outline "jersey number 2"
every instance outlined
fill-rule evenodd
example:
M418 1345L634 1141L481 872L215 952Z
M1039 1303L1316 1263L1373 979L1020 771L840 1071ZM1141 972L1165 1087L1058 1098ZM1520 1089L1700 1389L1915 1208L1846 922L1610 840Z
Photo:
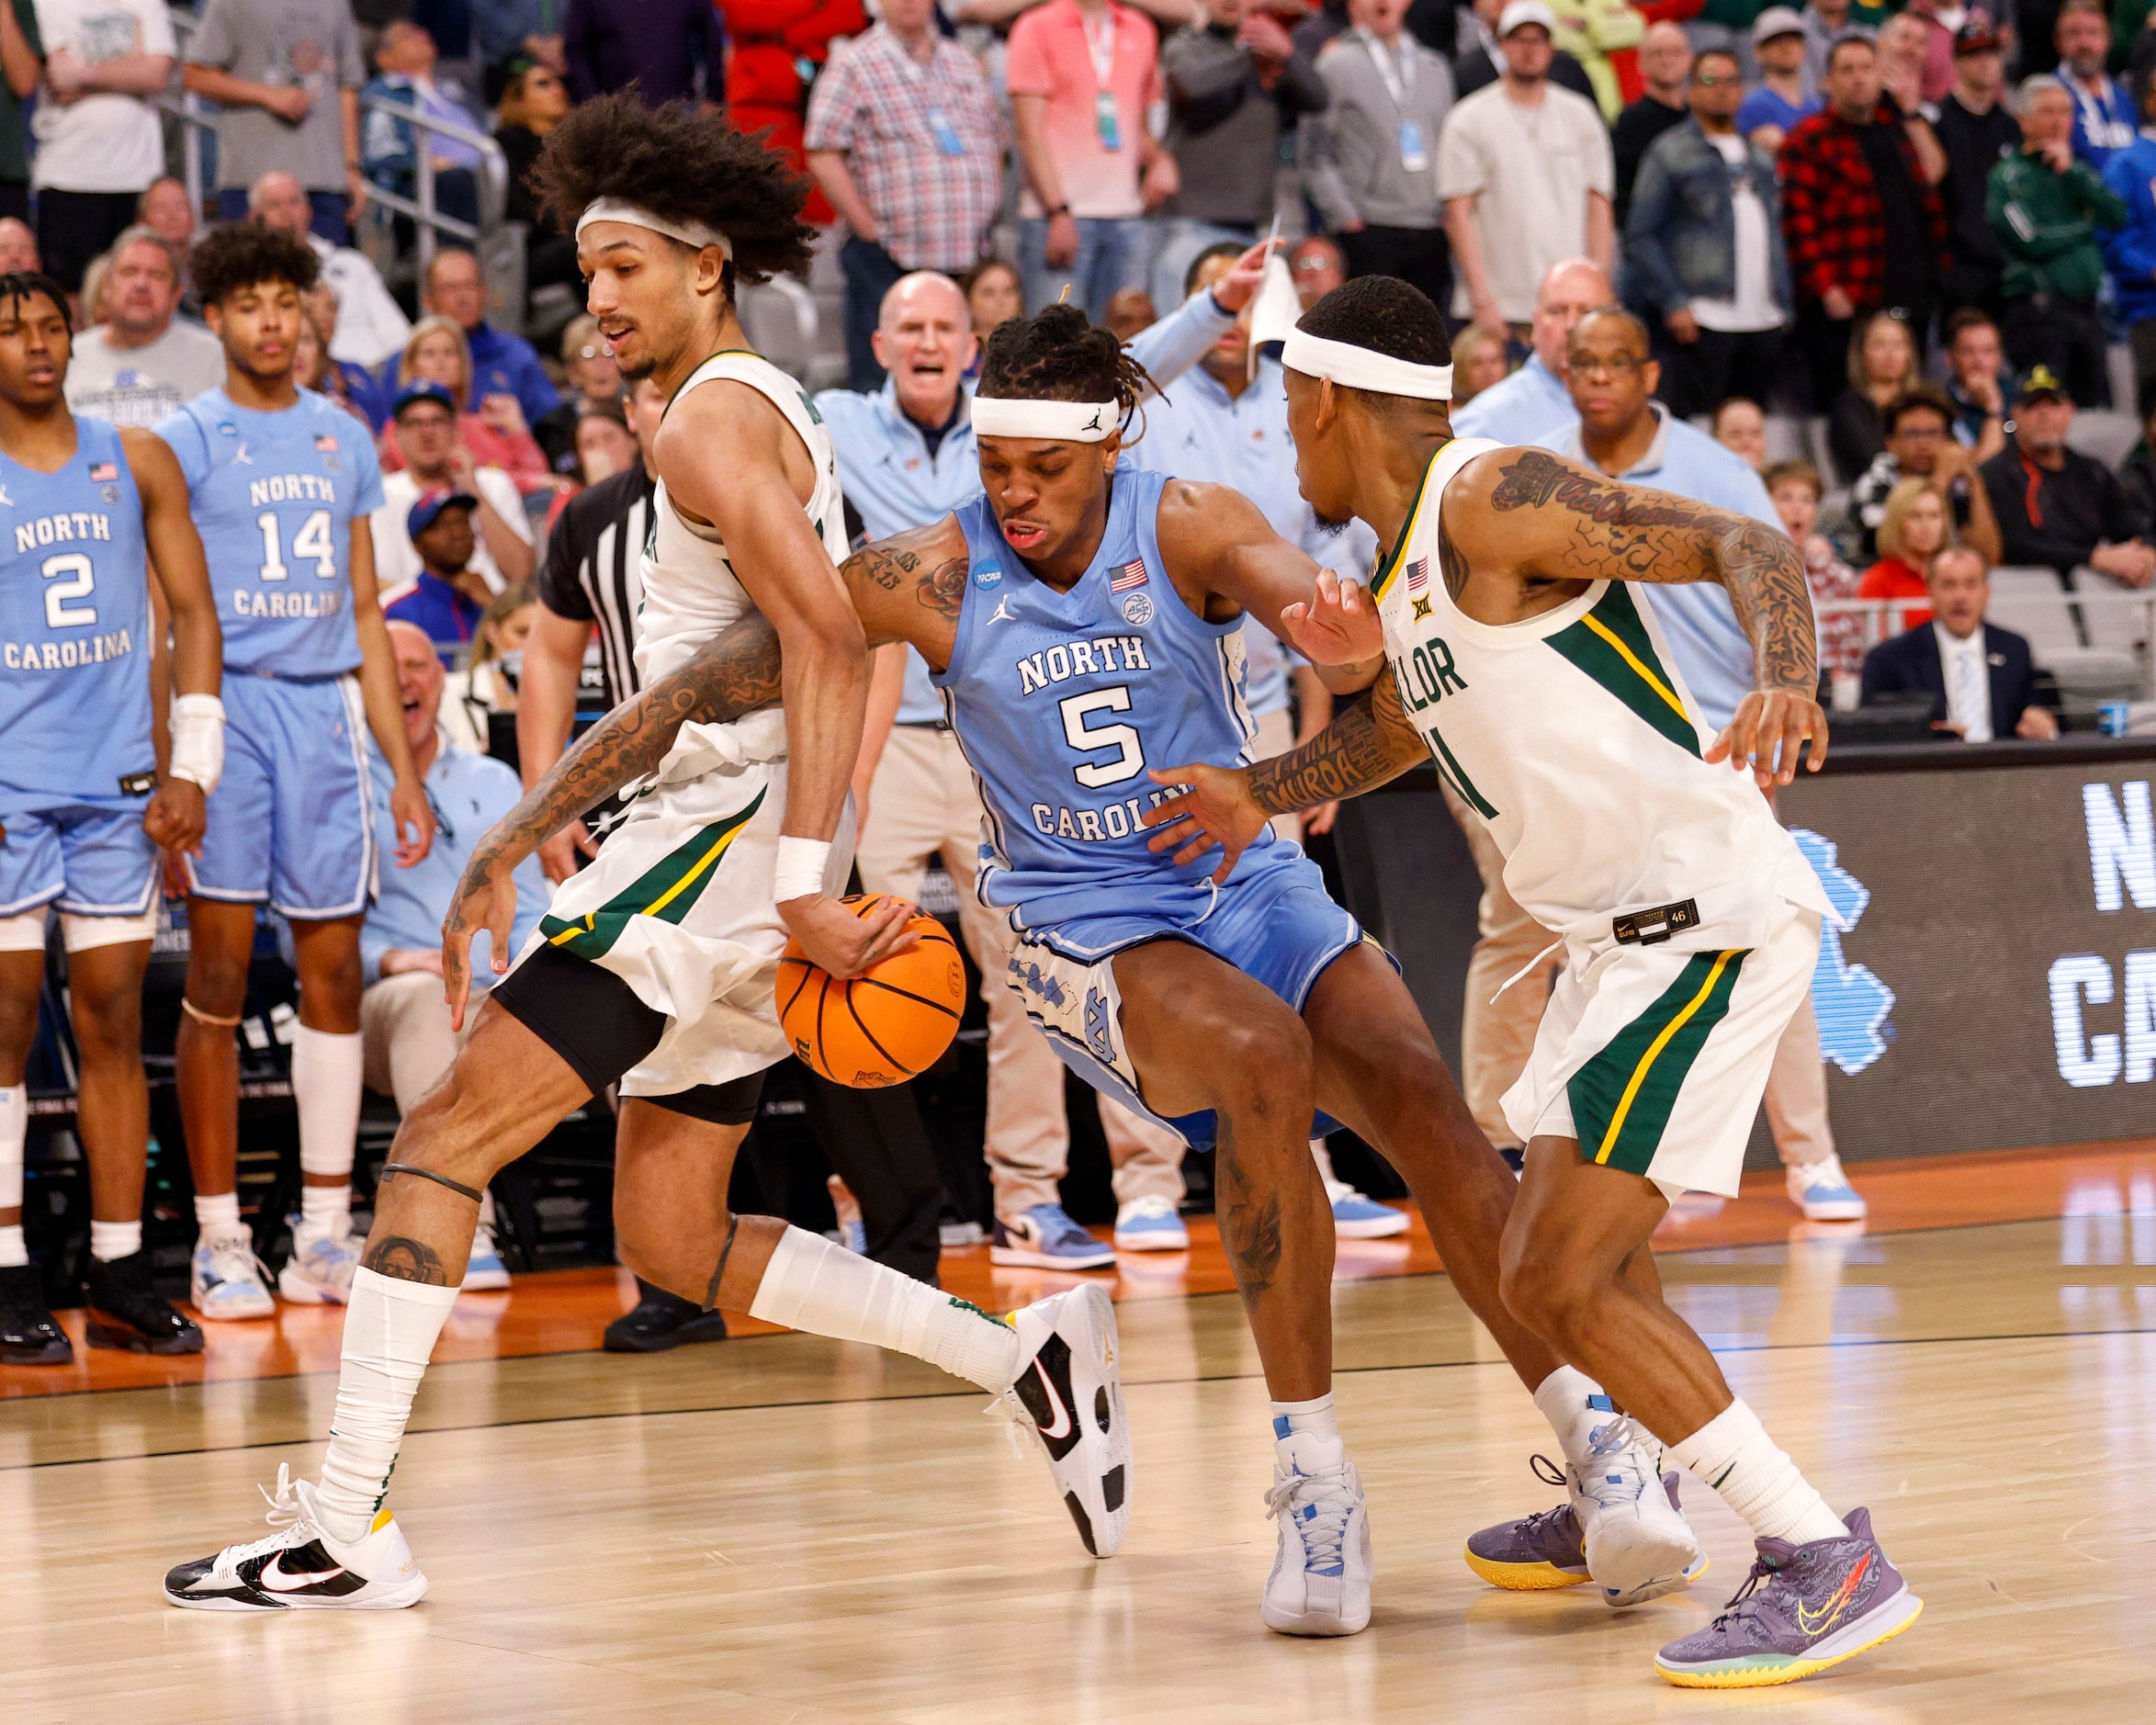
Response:
M1120 724L1089 725L1091 715L1101 711L1129 712L1132 701L1126 686L1116 686L1066 697L1058 704L1066 737L1071 747L1083 754L1112 748L1118 751L1114 761L1086 763L1074 769L1074 777L1082 787L1096 789L1127 781L1144 771L1145 761L1139 732L1133 727Z
M41 565L41 575L48 581L69 576L45 590L45 605L49 626L54 629L95 625L98 616L93 605L73 606L66 602L89 595L94 586L94 569L87 555L73 553L51 556Z
M291 543L294 559L314 558L318 578L333 581L337 573L330 511L319 510L309 513ZM257 574L263 581L283 581L290 574L281 551L278 517L272 512L258 516L258 526L262 536L265 559Z

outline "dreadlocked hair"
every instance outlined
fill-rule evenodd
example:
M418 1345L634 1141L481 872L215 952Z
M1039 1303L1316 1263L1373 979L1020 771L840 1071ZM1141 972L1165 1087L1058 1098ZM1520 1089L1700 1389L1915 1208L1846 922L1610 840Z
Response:
M65 323L71 321L66 292L57 281L40 271L0 272L0 306L41 296L49 299Z
M806 272L814 231L800 220L809 184L766 147L767 130L745 134L682 99L649 108L632 86L578 105L549 132L527 181L536 196L569 231L591 204L606 197L638 205L669 222L706 224L725 233L731 247L732 286L760 284L775 274Z
M252 220L215 226L196 243L190 255L189 272L202 305L219 304L232 292L268 282L283 282L303 294L315 287L321 271L316 254L303 237Z
M1413 364L1442 366L1452 363L1451 347L1443 317L1429 298L1406 281L1392 276L1371 276L1355 278L1324 295L1298 321L1296 328L1308 335L1354 345Z
M988 337L977 394L989 398L1090 401L1114 400L1126 422L1145 395L1158 389L1145 369L1109 329L1094 324L1076 306L1051 305L1032 317L1011 319L999 325Z

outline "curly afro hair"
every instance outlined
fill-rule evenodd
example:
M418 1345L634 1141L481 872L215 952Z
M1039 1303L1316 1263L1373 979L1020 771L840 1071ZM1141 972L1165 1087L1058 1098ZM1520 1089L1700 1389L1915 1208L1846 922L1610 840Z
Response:
M570 231L590 203L611 197L637 204L671 221L700 221L722 231L730 240L735 283L755 285L776 274L807 271L814 231L800 219L808 184L764 144L767 132L745 134L683 100L649 108L632 87L581 104L548 133L528 181L537 198Z
M987 343L978 394L988 398L1117 402L1126 420L1143 397L1157 387L1111 330L1093 324L1075 306L1051 305L1033 316L1010 319L997 327Z
M1451 348L1444 319L1433 302L1417 288L1394 276L1370 276L1354 278L1325 295L1299 320L1296 328L1312 336L1358 346L1413 364L1442 366L1451 363Z
M203 306L220 304L231 293L268 282L284 282L303 294L316 286L320 271L317 256L304 237L254 221L224 224L211 229L193 246L188 267L197 292Z

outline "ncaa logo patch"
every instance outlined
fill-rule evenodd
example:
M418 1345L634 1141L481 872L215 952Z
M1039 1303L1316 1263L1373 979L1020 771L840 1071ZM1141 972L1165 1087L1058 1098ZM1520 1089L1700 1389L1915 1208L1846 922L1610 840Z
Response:
M978 588L987 589L996 586L1002 580L1002 572L998 565L988 564L976 570L975 576L975 583Z
M1134 626L1143 626L1152 619L1154 613L1153 603L1148 595L1141 592L1129 594L1123 601L1121 609L1123 621Z

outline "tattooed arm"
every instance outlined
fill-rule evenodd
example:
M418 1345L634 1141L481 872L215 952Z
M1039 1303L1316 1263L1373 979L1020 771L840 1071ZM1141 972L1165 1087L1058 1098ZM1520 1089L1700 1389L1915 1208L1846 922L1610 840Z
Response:
M1155 782L1179 790L1140 817L1143 825L1158 829L1147 844L1156 852L1178 846L1173 862L1184 864L1217 845L1225 855L1213 878L1224 884L1236 862L1272 817L1366 792L1390 782L1429 757L1428 748L1405 714L1389 664L1380 674L1367 700L1345 710L1307 743L1247 768L1230 769L1196 764L1149 772Z

